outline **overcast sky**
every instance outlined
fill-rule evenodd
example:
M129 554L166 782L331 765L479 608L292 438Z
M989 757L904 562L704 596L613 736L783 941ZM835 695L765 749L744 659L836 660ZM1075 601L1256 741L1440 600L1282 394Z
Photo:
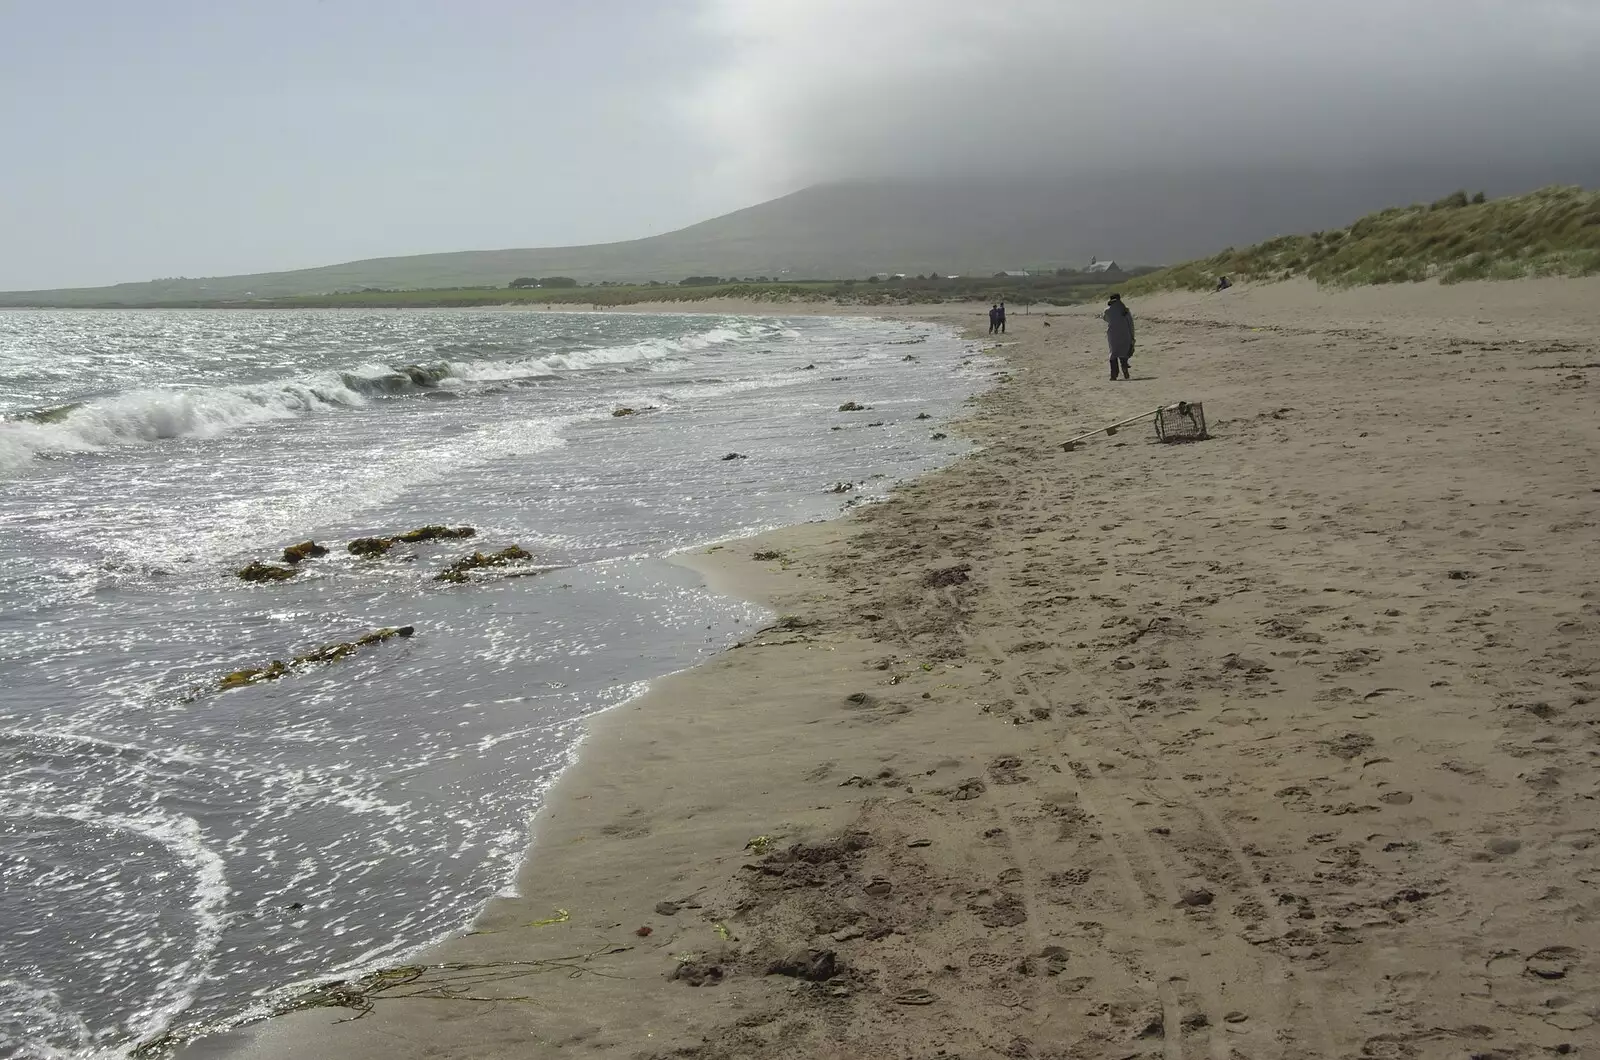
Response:
M657 233L816 182L855 176L1024 173L1452 158L1557 157L1600 147L1600 0L1001 0L506 0L0 0L0 290L306 267L378 255L606 241Z

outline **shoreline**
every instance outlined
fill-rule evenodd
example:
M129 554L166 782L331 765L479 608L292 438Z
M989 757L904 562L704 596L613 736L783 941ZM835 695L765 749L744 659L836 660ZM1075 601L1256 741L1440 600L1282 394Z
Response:
M419 979L376 993L370 1012L307 1010L196 1043L180 1055L436 1056L735 1057L930 1055L1354 1055L1381 1041L1418 1055L1600 1044L1590 1003L1561 992L1600 956L1583 880L1599 870L1584 805L1600 579L1586 559L1600 459L1589 403L1600 282L1559 280L1325 293L1299 284L1143 299L1133 383L1108 386L1094 307L1013 316L1001 355L1011 370L957 425L980 449L843 519L776 530L692 560L709 585L794 618L602 714L535 820L516 898L492 900L474 931L430 951ZM1155 446L1138 427L1062 455L1062 438L1177 399L1206 401L1214 439L1196 446ZM858 314L956 322L967 306Z
M645 709L663 684L701 669L706 662L744 644L740 643L688 667L650 678L644 690L583 719L584 734L571 750L567 762L547 784L541 804L529 820L527 840L517 867L499 892L485 900L477 913L462 928L418 946L400 968L425 959L451 960L452 946L486 931L479 926L495 903L521 901L531 864L540 847L540 827L550 801L582 763L592 742L619 712ZM711 594L771 609L772 601L755 566L732 559L741 550L758 549L764 543L837 526L849 520L860 508L845 507L831 516L682 548L660 555L657 559L693 573ZM322 978L309 981L301 991L284 997L269 1013L177 1045L172 1055L181 1058L199 1058L288 1054L301 1055L313 1036L300 1033L301 1018L326 1010L319 1005L305 1006L305 1001L339 982L361 982L380 971L342 981ZM967 334L958 322L936 317L893 316L845 305L734 300L717 300L718 308L702 311L671 302L595 308L585 307L518 305L482 307L480 311L508 310L543 312L657 314L677 316L860 317L896 324L917 320L942 326L960 343L976 342L979 336ZM953 430L960 419L943 423ZM776 305L797 311L776 312Z

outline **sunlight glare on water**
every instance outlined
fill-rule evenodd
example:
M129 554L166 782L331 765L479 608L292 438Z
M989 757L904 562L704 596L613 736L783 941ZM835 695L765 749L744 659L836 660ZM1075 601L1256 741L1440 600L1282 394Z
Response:
M264 1011L288 985L392 960L462 926L518 865L540 795L579 742L583 718L728 644L764 616L756 606L714 596L665 556L675 549L838 512L831 482L858 482L868 497L961 451L931 436L989 371L961 341L933 327L857 320L514 312L0 311L0 704L0 1056L114 1057L161 1033L187 1034ZM220 676L402 624L416 632L278 680L220 692ZM446 584L432 577L452 560L516 543L533 554L535 575ZM331 547L288 582L246 585L233 571L310 538ZM399 545L377 560L349 554L346 541L430 524L473 525L475 538Z

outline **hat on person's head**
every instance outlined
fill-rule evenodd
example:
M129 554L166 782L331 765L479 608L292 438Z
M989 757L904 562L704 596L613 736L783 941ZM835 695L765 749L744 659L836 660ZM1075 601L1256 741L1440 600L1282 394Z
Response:
M1108 302L1121 302L1121 295L1117 293L1113 293L1108 297Z

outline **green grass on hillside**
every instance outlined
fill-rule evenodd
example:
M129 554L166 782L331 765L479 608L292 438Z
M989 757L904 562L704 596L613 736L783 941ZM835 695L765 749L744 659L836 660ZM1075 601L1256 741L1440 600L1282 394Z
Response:
M1303 275L1323 284L1344 286L1437 280L1444 283L1537 276L1584 276L1600 274L1600 192L1576 187L1549 187L1529 194L1487 201L1458 192L1429 205L1392 208L1363 218L1347 228L1304 235L1285 236L1242 250L1229 249L1215 256L1162 270L1127 285L1130 292L1213 288L1221 275L1236 281L1279 281Z
M833 283L802 283L798 284L735 284L691 287L635 285L598 286L563 288L475 288L345 292L224 303L227 307L278 308L458 308L530 304L613 306L657 301L694 302L720 297L736 297L770 301L819 301L829 297Z

